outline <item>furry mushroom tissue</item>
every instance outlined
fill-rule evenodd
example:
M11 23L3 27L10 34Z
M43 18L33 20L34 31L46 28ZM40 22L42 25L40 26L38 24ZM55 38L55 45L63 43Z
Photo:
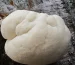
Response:
M6 43L5 44L5 51L8 56L13 60L20 63L24 64L33 65L43 65L52 63L56 61L62 57L66 52L68 48L68 43L69 43L71 38L71 34L68 28L65 24L63 20L60 16L56 15L49 15L45 13L39 13L31 11L23 10L18 10L16 11L15 11L6 17L2 22L1 26L1 30L2 36L6 39L7 39Z

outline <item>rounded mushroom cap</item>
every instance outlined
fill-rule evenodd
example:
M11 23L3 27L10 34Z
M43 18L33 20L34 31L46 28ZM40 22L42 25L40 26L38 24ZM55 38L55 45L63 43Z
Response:
M71 34L69 30L65 24L63 20L60 16L56 15L48 15L44 13L39 13L31 11L23 10L18 10L14 12L7 16L2 22L1 28L1 32L4 38L8 40L6 41L5 46L5 51L8 56L15 61L20 63L27 64L32 64L36 65L47 64L52 63L58 60L66 51L68 47L68 44L70 40L71 36Z

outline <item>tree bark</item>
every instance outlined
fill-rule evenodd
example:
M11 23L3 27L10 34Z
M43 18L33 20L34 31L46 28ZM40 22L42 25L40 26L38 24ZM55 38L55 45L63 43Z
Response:
M52 64L48 64L51 65L75 65L75 51L74 53L75 49L75 1L73 0L0 0L0 16L2 19L12 12L16 10L21 9L30 10L38 12L43 12L51 15L56 14L60 16L64 19L66 24L69 28L72 34L71 43L70 42L68 52L66 55L65 54L63 58ZM0 65L22 65L24 64L20 64L11 60L5 53L4 50L5 38L4 40L2 36L0 32Z

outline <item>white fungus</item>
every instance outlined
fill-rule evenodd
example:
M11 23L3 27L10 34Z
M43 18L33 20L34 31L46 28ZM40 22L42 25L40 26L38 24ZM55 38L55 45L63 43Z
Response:
M45 13L39 13L31 11L23 10L18 10L14 12L7 16L2 22L1 26L1 30L2 36L6 39L7 39L6 43L5 44L5 51L8 56L13 60L20 63L24 64L35 65L43 65L52 63L56 61L62 57L65 53L66 52L68 47L68 43L70 42L71 34L68 28L65 24L63 20L60 16L56 15L49 15Z

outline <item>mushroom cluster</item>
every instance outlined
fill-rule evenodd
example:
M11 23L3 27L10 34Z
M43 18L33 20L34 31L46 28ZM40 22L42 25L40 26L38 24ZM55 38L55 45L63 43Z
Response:
M5 51L8 56L13 60L20 63L24 64L35 65L43 65L52 63L56 61L62 57L66 52L68 47L68 43L70 42L71 34L68 28L65 24L63 20L60 16L56 15L49 15L45 13L39 13L31 11L23 10L19 10L15 11L6 17L2 22L1 26L1 30L2 36L6 39L7 39L6 43L5 44Z

